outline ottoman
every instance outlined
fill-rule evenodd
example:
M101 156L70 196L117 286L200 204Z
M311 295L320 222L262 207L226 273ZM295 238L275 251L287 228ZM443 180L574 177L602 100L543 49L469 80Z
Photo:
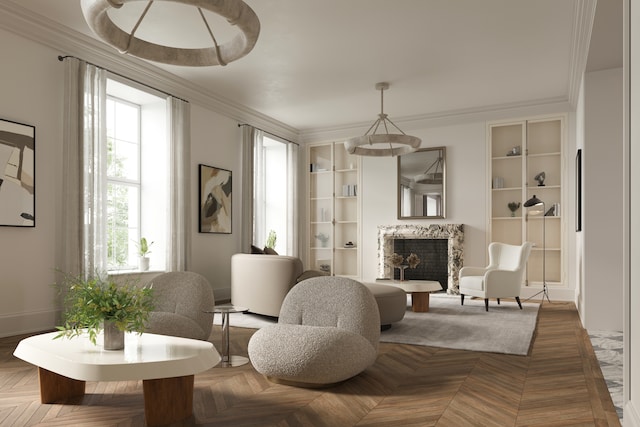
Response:
M407 300L406 293L401 289L391 286L372 283L364 283L365 286L371 291L374 296L378 306L380 317L381 330L386 330L390 328L392 323L402 320L405 314L407 306Z

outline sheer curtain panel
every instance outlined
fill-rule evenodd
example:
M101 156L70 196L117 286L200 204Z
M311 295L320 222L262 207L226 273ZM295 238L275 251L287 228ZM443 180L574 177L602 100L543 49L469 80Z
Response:
M63 146L63 199L64 213L62 221L62 232L63 248L60 255L59 267L64 273L87 276L106 272L106 255L105 196L106 154L107 156L105 123L106 93L106 71L78 59L69 57L65 61L64 141Z

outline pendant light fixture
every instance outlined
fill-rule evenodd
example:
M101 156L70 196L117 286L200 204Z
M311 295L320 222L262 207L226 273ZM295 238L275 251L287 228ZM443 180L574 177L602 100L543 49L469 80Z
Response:
M380 90L381 98L381 111L378 118L364 135L348 139L345 143L345 147L348 153L357 155L370 156L396 156L416 151L421 144L421 139L414 136L407 135L397 126L392 122L384 112L384 99L383 95L384 91L389 88L389 84L385 82L380 82L375 85L376 90ZM396 129L400 133L389 133L390 126ZM381 128L385 133L375 133Z
M442 156L439 156L427 169L424 173L416 175L413 179L415 183L422 184L443 184L443 173L444 165Z
M119 51L136 57L166 64L197 67L204 66L226 65L231 62L241 58L248 54L256 44L260 30L260 23L256 14L248 5L241 0L149 0L133 29L128 33L116 25L109 16L108 10L121 8L124 4L143 0L81 0L81 8L86 21L91 30L104 41ZM154 43L135 37L135 34L154 2L169 1L195 7L200 15L207 32L211 38L213 46L204 48L179 48ZM236 25L241 32L227 42L219 45L203 13L204 9L226 18L230 25ZM171 28L165 30L170 33Z

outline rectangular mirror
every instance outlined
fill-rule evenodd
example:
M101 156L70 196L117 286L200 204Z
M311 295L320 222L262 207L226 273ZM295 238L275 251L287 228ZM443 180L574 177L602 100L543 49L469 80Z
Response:
M398 172L398 219L425 218L445 218L446 160L446 147L441 147L419 149L415 152L398 156L397 168Z

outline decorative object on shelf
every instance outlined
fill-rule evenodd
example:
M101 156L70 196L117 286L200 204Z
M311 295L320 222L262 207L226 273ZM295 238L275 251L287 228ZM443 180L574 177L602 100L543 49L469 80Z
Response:
M200 206L199 225L199 232L204 233L216 233L231 234L232 230L232 171L201 164L199 166L199 202Z
M515 146L505 155L508 156L520 156L521 154L521 146Z
M150 260L147 255L151 253L150 248L154 242L149 243L145 237L141 237L139 242L136 242L136 245L138 248L139 257L138 262L138 267L140 271L149 271L149 266Z
M321 271L326 273L330 273L331 271L331 264L330 260L318 260L317 263L317 268Z
M548 290L546 282L546 237L545 220L545 216L543 216L543 246L542 250L543 260L543 289L539 292L533 295L525 300L526 301L533 298L538 295L542 293L542 304L544 301L546 295L546 297L549 303L551 302L549 297ZM546 211L545 210L545 203L541 200L537 198L535 194L530 199L525 202L523 206L527 208L537 206L542 206L542 212Z
M504 188L504 179L501 177L497 177L497 176L492 179L492 187L493 189L497 189Z
M322 246L322 247L326 247L329 240L329 235L328 235L324 233L320 233L316 235L315 234L315 238L319 240Z
M355 244L351 241L349 241L343 245L345 246L343 247L348 248L354 248L355 246Z
M384 104L383 91L389 88L389 83L381 82L375 85L376 90L380 90L381 98L381 111L377 119L371 126L363 136L355 137L346 140L344 144L347 152L351 154L369 156L396 156L416 151L421 143L421 139L414 136L407 135L387 117L389 116L384 113ZM401 133L388 133L390 125ZM381 126L386 133L376 133Z
M539 173L533 178L537 181L539 187L540 186L545 186L544 182L546 178L546 175L544 171L543 171Z
M520 208L521 204L520 202L509 202L508 205L509 210L510 208L511 213L511 217L515 217L515 212Z
M254 11L243 0L222 0L210 1L188 0L168 0L197 8L206 30L214 46L202 48L181 48L148 42L151 32L161 30L166 33L170 28L152 28L139 38L135 34L155 0L149 0L147 4L130 33L124 31L112 21L111 17L117 13L110 9L120 9L126 3L130 3L135 0L82 0L81 5L83 15L90 29L105 42L122 53L157 62L174 65L198 67L205 66L226 65L247 55L256 44L260 31L260 23ZM228 41L219 45L204 14L203 9L226 18L230 25L236 26L239 30L238 34ZM157 0L158 4L164 0ZM118 14L125 15L124 11Z
M153 291L151 287L140 287L133 283L117 284L113 281L99 276L84 278L80 276L65 275L64 280L58 286L60 292L63 296L64 308L63 318L64 325L55 327L59 332L55 338L78 336L87 333L91 342L95 345L99 331L104 328L104 350L118 350L124 348L124 332L136 332L141 333L145 330L149 315L153 308Z
M11 121L0 119L0 151L2 159L0 173L0 226L29 227L35 227L35 127Z

